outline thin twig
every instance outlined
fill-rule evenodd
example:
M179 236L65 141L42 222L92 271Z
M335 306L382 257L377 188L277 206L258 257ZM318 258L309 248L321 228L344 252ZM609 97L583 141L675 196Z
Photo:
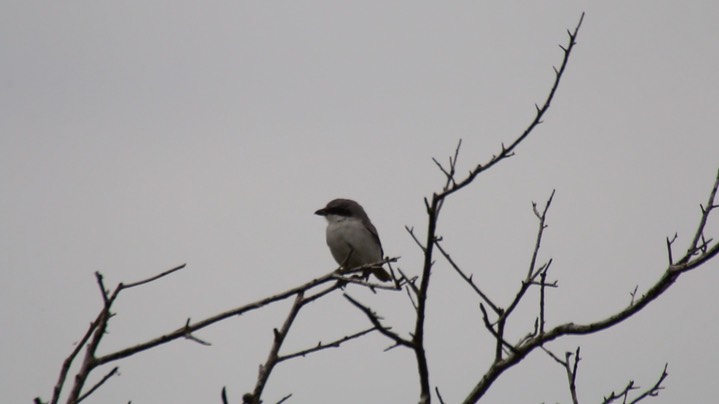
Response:
M398 345L412 348L412 343L393 332L390 328L381 324L381 318L368 307L362 304L347 294L343 296L352 304L363 312L378 331L392 340Z
M567 376L571 398L573 404L579 404L576 388L576 380L578 365L580 358L580 347L578 347L574 353L570 352L566 352L564 361L549 350L544 347L540 348L564 368ZM572 356L574 356L573 364L569 361Z
M93 393L95 391L110 378L115 375L118 371L120 367L115 367L107 374L87 392L83 394L77 399L77 403L81 402L83 400Z
M500 314L500 309L489 298L473 281L473 275L466 275L441 245L439 241L435 244L442 255L452 267L460 276L464 280L469 284L469 285L492 310L498 315Z
M260 366L258 377L255 387L252 393L243 395L243 400L247 400L248 397L252 399L246 402L252 404L260 404L263 391L266 384L274 368L278 362L279 355L279 351L298 313L303 305L304 291L300 291L297 295L285 320L280 330L275 329L273 343L267 358L265 364Z
M414 233L414 229L413 227L405 226L405 230L407 231L418 246L423 252L426 252L426 248L420 241Z
M320 277L285 291L233 309L215 315L180 328L156 338L150 340L97 358L98 364L103 364L124 358L186 336L188 333L192 333L211 325L231 317L237 316L263 307L272 303L284 300L301 292L307 291L331 281L335 280L336 274L335 270Z
M635 404L644 399L648 397L654 397L658 395L660 391L665 388L661 385L668 376L667 367L668 369L668 362L664 367L662 373L659 378L657 382L651 387L641 394L629 404Z
M181 264L181 265L163 272L155 276L151 277L147 279L132 283L125 284L121 284L122 288L127 289L143 285L154 281L167 276L186 267L186 264Z
M692 241L687 251L685 258L693 256L696 252L699 241L702 237L709 216L712 210L719 206L714 203L719 185L719 170L717 170L717 175L713 186L706 204L706 208L701 207L702 213L700 223Z
M613 391L607 396L603 398L603 404L610 404L621 399L623 404L629 403L631 404L635 404L649 397L655 397L665 388L661 385L668 376L667 368L669 367L666 363L659 378L656 383L632 400L629 396L631 392L640 388L639 386L636 386L634 381L630 380L628 384L621 390L617 394Z
M661 277L642 295L625 308L605 318L591 323L583 324L566 323L557 326L528 340L516 348L516 352L501 361L495 361L482 378L473 388L465 399L464 403L475 403L480 399L499 376L518 363L531 352L535 349L563 336L592 334L612 327L630 318L659 297L675 283L681 274L699 267L719 254L719 244L715 244L696 257L694 248L689 248L686 255L674 264L668 266ZM706 225L710 208L703 211L700 221L699 227ZM719 175L710 194L708 206L713 206L713 195L715 195L719 179ZM626 389L631 389L634 383L630 383Z
M289 394L281 399L281 400L276 403L277 404L281 404L285 402L290 399L292 395L291 393Z
M302 356L303 357L309 354L323 350L331 348L338 348L344 343L349 341L360 337L376 330L377 330L376 326L341 338L327 343L323 343L320 341L315 347L299 351L291 354L279 356L277 359L277 363L287 360Z
M435 387L435 391L437 395L438 399L440 403L441 404L445 404L445 403L438 387Z

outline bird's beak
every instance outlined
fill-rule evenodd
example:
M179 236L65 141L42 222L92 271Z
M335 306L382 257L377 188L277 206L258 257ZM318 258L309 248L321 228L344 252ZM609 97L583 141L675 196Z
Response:
M326 216L327 214L326 210L323 208L318 210L314 213L315 215Z

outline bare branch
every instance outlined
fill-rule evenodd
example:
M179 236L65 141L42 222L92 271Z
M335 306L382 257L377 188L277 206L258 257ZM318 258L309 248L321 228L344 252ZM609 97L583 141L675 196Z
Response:
M381 324L381 318L368 307L362 304L347 294L342 295L351 303L365 314L374 326L374 328L382 334L394 341L398 345L413 348L412 343L392 331L390 327L387 327Z
M107 374L97 383L86 393L82 394L77 400L77 404L83 400L93 393L95 391L110 378L118 372L119 368L115 367Z
M95 320L90 325L88 329L69 356L64 360L58 380L53 390L53 395L50 402L52 404L57 404L68 373L71 365L78 354L87 342L95 330L100 321L102 315L102 311Z
M407 231L415 242L423 252L426 252L426 248L419 240L414 233L414 228L412 227L405 226L406 231Z
M497 358L501 358L501 346L505 347L514 353L516 351L515 347L504 339L502 334L494 329L488 317L488 314L482 303L480 303L480 309L482 313L483 317L483 321L485 326L490 333L494 336L498 343L497 350ZM497 327L501 329L503 327Z
M666 238L666 242L668 257L669 264L670 266L674 264L672 250L672 246L674 242L675 242L679 234L675 233L673 238L669 240L669 237Z
M695 257L696 250L690 247L686 256L667 268L657 282L639 298L633 300L631 304L620 311L606 318L587 324L581 324L567 323L556 326L548 331L533 338L528 339L518 346L513 354L502 360L495 361L481 380L477 383L464 401L466 403L475 403L480 399L496 379L505 371L518 363L531 352L538 347L563 336L592 334L609 328L633 316L660 296L673 285L682 273L695 269L719 254L719 244L715 244L704 252ZM708 216L709 208L701 216L699 227L705 226ZM715 195L719 180L719 176L711 191L711 195ZM706 206L713 206L713 197L710 197L710 202Z
M337 274L333 277L342 283L351 283L367 287L372 290L378 289L395 291L401 289L401 286L399 289L396 284L390 285L386 285L367 281L362 279L358 277L347 277Z
M475 291L485 303L491 307L494 312L498 315L500 314L500 310L497 305L495 305L487 295L479 289L473 281L472 275L467 276L459 267L455 261L451 257L444 249L438 241L436 245L438 249L442 255L465 282L467 282L471 288Z
M335 279L336 271L331 272L313 280L275 295L226 311L210 317L182 327L176 330L153 339L97 358L98 365L118 360L169 342L177 339L186 337L187 333L192 333L225 319L236 316L258 309L275 302L281 301L302 292L312 289Z
M716 197L717 191L719 188L719 170L717 170L717 175L713 186L706 204L707 208L701 207L702 212L701 219L694 237L687 251L687 253L680 263L685 260L689 261L690 257L694 255L697 251L699 241L702 236L705 229L708 218L713 209L717 208L714 202Z
M540 301L539 306L540 304L539 323L539 334L544 333L544 329L546 321L545 320L545 291L547 271L546 269L541 273L540 288Z
M102 274L96 270L95 274L98 285L99 286L102 298L103 298L104 306L107 307L110 305L110 298L108 294L108 291L105 286Z
M440 391L438 387L435 387L435 391L437 395L438 399L440 402L440 404L445 404L445 403L442 396L441 397Z
M288 394L288 395L284 397L279 401L275 404L281 404L285 402L291 398L292 394Z
M534 248L525 280L523 280L519 290L514 299L500 317L499 322L504 322L512 313L514 311L537 276L548 268L552 261L551 260L537 270L535 270L538 255L541 245L542 237L547 226L545 224L547 213L556 192L553 190L543 210L540 214L536 208L536 204L533 203L533 208L539 220L539 225Z
M664 367L662 373L657 381L654 385L644 392L631 402L631 404L635 404L644 399L648 397L656 397L660 391L665 388L661 385L668 376L667 367L668 369L668 362Z
M122 288L127 289L143 285L154 281L167 276L186 267L186 264L182 264L180 265L157 275L144 280L127 284L120 284Z
M341 344L346 342L360 337L376 330L377 330L376 326L367 329L324 344L320 341L315 347L296 352L291 354L279 356L277 360L278 363L287 360L295 358L301 356L303 357L309 354L319 351L331 348L339 348Z
M565 352L565 359L563 360L547 349L541 346L542 350L550 356L550 357L564 368L567 375L570 393L571 395L573 404L579 404L579 402L576 390L576 380L578 365L580 358L580 347L577 347L575 353L569 352ZM569 360L574 355L573 365Z
M583 12L574 31L569 36L569 43L567 47L562 47L564 50L564 55L561 66L556 74L554 83L545 101L541 107L537 108L536 116L522 134L518 137L507 147L503 144L500 153L493 156L486 164L478 164L469 174L464 180L459 182L438 196L442 199L468 185L481 173L489 169L499 162L508 157L512 156L515 149L522 141L526 139L533 130L542 122L542 118L549 108L553 100L568 63L570 54L576 43L576 38L584 17Z
M191 340L205 346L211 346L212 344L194 336L189 330L189 326L192 319L188 318L185 325L185 328L187 331L184 337L187 339Z
M635 398L630 401L629 395L632 391L640 389L636 386L634 381L630 380L628 384L623 389L617 393L613 391L607 396L603 398L603 404L609 404L621 399L623 404L629 403L631 404L635 404L649 397L656 397L664 388L662 384L668 375L667 370L669 364L665 364L662 373L656 383Z
M260 366L257 382L252 393L244 394L243 399L246 403L255 404L260 404L263 390L275 366L279 361L279 351L288 333L290 328L303 304L304 291L300 291L297 295L285 321L280 330L275 329L273 343L265 364ZM247 401L248 397L251 400Z

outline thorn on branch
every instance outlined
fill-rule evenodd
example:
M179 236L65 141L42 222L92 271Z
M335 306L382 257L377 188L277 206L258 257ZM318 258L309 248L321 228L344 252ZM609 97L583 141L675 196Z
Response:
M185 325L185 332L184 336L185 338L198 343L205 346L211 346L212 344L194 336L191 332L191 328L190 326L191 320L192 319L188 318Z

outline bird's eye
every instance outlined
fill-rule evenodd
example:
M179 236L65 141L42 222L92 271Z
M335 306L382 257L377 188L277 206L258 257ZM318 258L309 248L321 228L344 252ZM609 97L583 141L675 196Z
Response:
M331 210L331 212L334 214L341 216L349 216L350 214L349 210L345 208L340 207L336 207Z

